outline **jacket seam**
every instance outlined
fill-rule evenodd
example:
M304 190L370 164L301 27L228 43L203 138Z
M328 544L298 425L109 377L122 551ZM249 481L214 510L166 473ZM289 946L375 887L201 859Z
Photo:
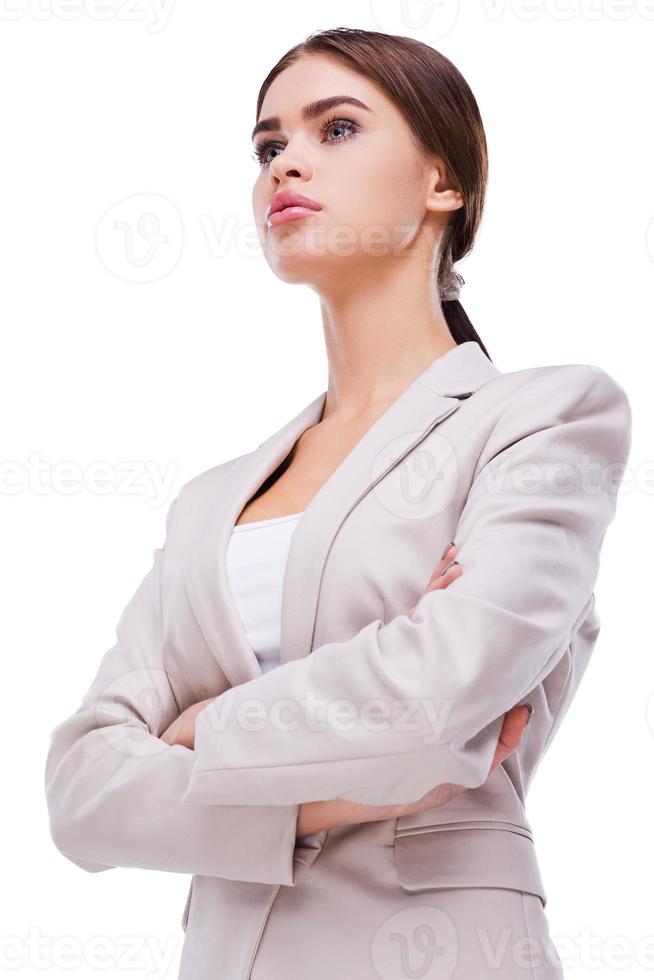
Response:
M521 890L520 892L523 917L525 928L525 938L532 939L532 934L529 925L527 913L525 892ZM530 971L532 976L532 980L538 980L533 960L533 956L530 954Z

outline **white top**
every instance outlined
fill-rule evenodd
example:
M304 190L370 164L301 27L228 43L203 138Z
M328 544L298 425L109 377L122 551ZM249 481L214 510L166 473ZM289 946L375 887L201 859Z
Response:
M264 672L280 666L281 614L282 586L292 535L304 511L295 514L238 525L232 529L227 554L227 567L230 586L250 643ZM296 843L304 847L310 835L296 836Z
M280 665L281 615L282 586L292 535L303 513L295 514L237 525L232 529L227 554L227 568L230 586L250 643L264 672Z

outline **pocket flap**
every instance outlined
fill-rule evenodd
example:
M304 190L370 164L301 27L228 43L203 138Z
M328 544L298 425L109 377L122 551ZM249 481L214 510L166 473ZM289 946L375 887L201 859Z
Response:
M394 846L396 871L399 883L406 890L411 892L456 887L505 887L533 893L539 896L544 907L547 900L532 839L517 828L513 830L461 825L446 828L440 826L402 834L395 837Z

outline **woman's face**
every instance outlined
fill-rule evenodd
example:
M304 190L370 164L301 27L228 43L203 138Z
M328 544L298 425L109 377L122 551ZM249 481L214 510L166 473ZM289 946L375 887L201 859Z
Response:
M274 119L271 127L255 133L253 141L260 168L253 190L252 204L260 242L270 267L282 280L327 287L337 281L340 288L362 275L379 271L379 262L387 262L407 251L426 220L445 225L449 219L447 212L459 206L449 192L433 195L440 173L436 159L423 161L404 117L391 100L368 79L324 54L305 55L275 78L265 96L258 122ZM274 194L284 191L295 192L317 203L321 208L293 220L270 225L266 214ZM310 104L337 96L358 100L362 105L342 101L305 118L303 111Z

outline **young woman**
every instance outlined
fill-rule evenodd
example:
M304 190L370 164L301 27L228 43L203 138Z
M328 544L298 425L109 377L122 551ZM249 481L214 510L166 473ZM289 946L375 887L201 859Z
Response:
M310 285L319 294L329 387L253 451L189 479L169 509L165 543L119 621L115 646L106 653L78 711L53 731L45 775L52 836L60 851L88 872L122 866L190 873L181 975L184 980L334 980L387 980L420 976L451 980L552 980L563 976L545 916L546 897L524 804L528 786L577 689L600 629L593 595L603 536L615 513L616 492L630 448L630 406L624 390L605 371L592 365L539 366L504 374L494 365L460 304L454 263L470 251L481 216L487 177L486 143L477 104L465 80L447 58L415 40L344 28L315 33L280 59L261 85L253 137L259 168L252 203L266 259L278 278Z

